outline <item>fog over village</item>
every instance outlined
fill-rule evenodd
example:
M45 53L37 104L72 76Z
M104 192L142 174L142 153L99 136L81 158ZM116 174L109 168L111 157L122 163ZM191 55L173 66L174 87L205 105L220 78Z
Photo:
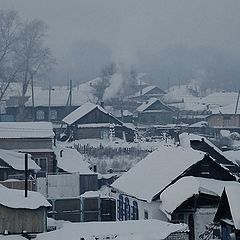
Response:
M47 240L104 240L108 239L128 240L240 240L240 234L240 21L240 2L236 0L118 0L0 0L0 240L22 240L26 239Z

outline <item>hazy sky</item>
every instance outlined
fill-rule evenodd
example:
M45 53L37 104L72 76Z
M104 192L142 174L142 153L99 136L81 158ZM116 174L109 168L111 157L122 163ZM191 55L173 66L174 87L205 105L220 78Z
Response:
M15 8L23 18L38 18L43 20L50 26L49 35L49 41L51 45L55 50L59 51L68 47L68 45L77 40L86 39L97 40L108 44L115 49L124 50L124 52L133 51L138 48L142 48L150 51L154 51L167 45L172 44L186 44L190 46L207 45L212 45L230 50L240 49L240 0L163 0L94 0L0 0L0 8Z
M61 58L73 43L79 40L95 40L108 46L112 51L115 58L130 63L137 63L136 52L140 50L151 53L156 53L170 45L184 45L190 47L209 46L213 46L234 55L240 54L240 0L234 0L10 0L0 0L0 8L12 8L18 11L23 18L36 18L44 20L49 25L49 33L48 44L54 50L57 57Z

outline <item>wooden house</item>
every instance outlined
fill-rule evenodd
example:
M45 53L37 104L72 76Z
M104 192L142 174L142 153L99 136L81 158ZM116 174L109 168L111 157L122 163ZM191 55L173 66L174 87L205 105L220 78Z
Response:
M51 206L47 200L40 194L36 192L30 192L29 190L26 198L23 190L16 190L5 188L4 186L0 186L0 234L22 234L23 232L32 233L37 233L46 232L47 228L47 209Z
M220 224L221 228L221 240L236 239L236 240L240 239L240 210L239 206L240 198L240 184L238 183L232 186L227 186L224 190L222 194L214 220L215 224Z
M166 93L165 91L156 86L146 86L144 87L138 91L135 95L130 98L133 100L137 100L141 102L142 102L154 97L155 98L162 99L163 97Z
M198 235L205 229L205 224L212 221L215 214L221 193L225 186L235 183L238 179L240 168L230 161L223 162L221 158L215 158L201 151L196 151L189 146L169 146L162 146L142 160L133 168L124 174L111 185L112 189L112 194L117 200L117 204L118 220L123 220L134 219L134 206L138 206L138 219L152 218L166 221L181 222L188 224L190 231L189 239L198 239Z
M136 109L136 112L138 116L137 122L139 123L146 124L168 124L173 123L173 119L176 114L174 110L170 107L165 104L160 100L156 98L152 98L148 100L147 100Z
M34 161L40 166L41 170L38 174L44 174L47 172L56 172L56 163L54 158L54 154L52 149L53 143L54 134L53 130L52 123L48 122L0 122L0 149L15 150L19 152L28 153L32 155Z
M134 129L130 128L121 121L119 120L100 106L87 102L64 118L63 121L64 123L68 124L68 131L66 132L67 138L78 139L96 138L103 139L108 139L116 137L118 138L125 139L128 141L133 141L134 137Z
M240 114L233 114L235 113L229 114L220 113L210 114L207 118L206 117L209 127L221 129L225 129L234 130L240 131Z
M91 81L82 84L75 87L69 86L52 86L51 89L42 89L36 90L34 89L35 93L34 98L34 108L32 97L28 97L25 99L24 116L25 121L50 121L53 123L60 123L64 117L87 101L96 101L94 94L94 87L92 86ZM16 100L15 98L9 99L6 103L6 113L13 117L14 121L18 121L19 109L20 104Z

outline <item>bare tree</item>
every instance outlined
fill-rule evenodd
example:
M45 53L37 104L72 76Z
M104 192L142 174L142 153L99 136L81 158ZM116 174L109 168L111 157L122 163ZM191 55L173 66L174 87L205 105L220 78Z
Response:
M47 27L44 22L35 19L29 22L25 22L22 27L16 51L18 61L22 67L21 69L22 77L20 80L23 85L22 92L22 96L25 96L27 89L30 82L33 78L40 75L48 73L51 69L55 61L53 57L49 48L44 45L44 41L46 37Z
M0 101L1 101L6 91L10 84L10 82L12 82L16 80L17 73L19 72L20 68L17 63L16 61L15 54L15 48L17 43L19 39L20 29L20 25L19 18L17 12L16 12L12 10L0 10Z
M42 77L43 75L46 77L56 60L52 56L50 49L45 46L45 40L47 36L47 31L48 29L45 23L39 20L34 20L23 22L18 16L17 12L10 10L0 10L0 101L2 100L11 82L18 82L22 84L22 97L24 98L29 84L32 83L33 87L33 79ZM20 100L20 119L23 120L23 114L24 102Z

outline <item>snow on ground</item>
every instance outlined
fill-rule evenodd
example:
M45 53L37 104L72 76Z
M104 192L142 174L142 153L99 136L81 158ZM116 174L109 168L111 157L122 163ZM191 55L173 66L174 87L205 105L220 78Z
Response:
M64 240L69 239L73 240L83 238L86 240L95 239L96 236L99 239L108 239L105 237L109 237L109 239L122 240L158 240L165 239L168 235L177 231L182 231L186 230L186 224L173 224L165 222L158 220L136 220L138 221L130 220L132 221L112 222L102 222L80 223L66 223L61 229L47 233L39 234L36 240Z
M0 240L26 240L26 238L19 235L13 235L9 236L0 236Z

